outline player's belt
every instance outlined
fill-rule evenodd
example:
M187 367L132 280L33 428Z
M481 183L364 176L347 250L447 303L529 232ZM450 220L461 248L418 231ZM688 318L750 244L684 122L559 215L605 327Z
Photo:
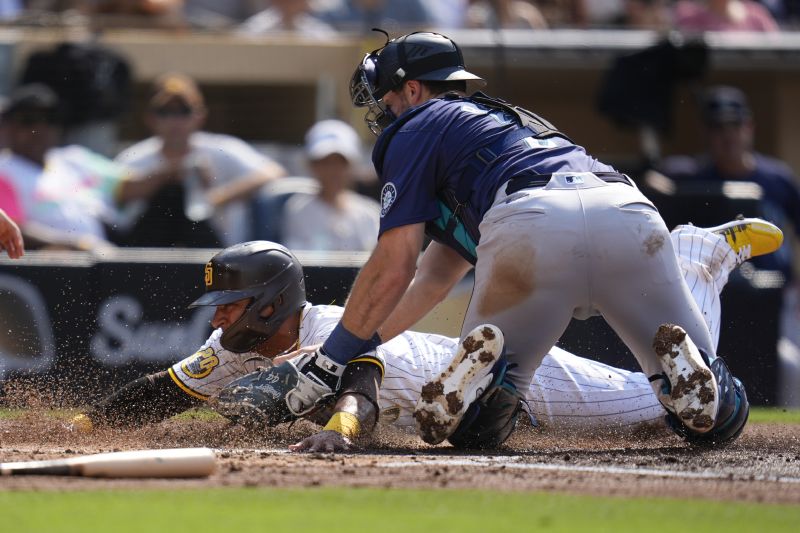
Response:
M509 179L505 192L508 195L529 188L541 187L547 185L552 178L552 174L520 174ZM593 174L603 181L610 183L622 183L632 186L634 185L628 176L624 174L613 172L594 172Z

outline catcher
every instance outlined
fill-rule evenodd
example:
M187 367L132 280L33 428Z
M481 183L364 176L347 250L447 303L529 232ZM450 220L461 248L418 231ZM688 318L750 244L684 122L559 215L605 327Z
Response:
M211 323L216 329L199 351L168 369L135 380L73 420L73 427L84 432L101 425L125 427L160 421L213 398L219 412L233 420L256 425L272 425L306 416L326 423L322 431L291 447L298 451L339 451L348 449L356 437L369 434L377 421L408 427L417 425L423 435L435 434L438 442L445 438L458 447L496 448L510 435L523 408L547 425L584 429L629 426L665 420L665 412L646 375L615 368L552 348L527 391L517 391L505 378L506 365L501 331L490 325L478 326L461 341L433 334L406 332L348 364L340 389L322 405L307 410L308 399L292 397L298 380L308 379L296 370L296 362L312 356L317 345L325 340L341 316L342 307L312 305L306 302L302 266L286 248L263 240L231 246L214 256L205 267L206 292L191 306L217 306ZM773 225L755 218L732 222L709 230L680 225L671 235L684 273L703 312L714 340L718 340L720 308L719 295L731 270L752 255L768 254L779 246L783 236ZM439 386L454 387L454 394L449 396L460 423L447 428L429 427L415 406L425 403L426 393ZM518 407L510 421L482 420L479 407L489 398L502 399ZM482 370L479 380L474 369Z

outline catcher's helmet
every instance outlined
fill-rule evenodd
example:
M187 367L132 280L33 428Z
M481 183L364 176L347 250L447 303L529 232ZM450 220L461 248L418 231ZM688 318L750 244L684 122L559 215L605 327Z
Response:
M443 35L431 32L415 32L388 41L383 47L365 55L352 76L350 86L351 100L356 107L370 107L365 119L371 130L377 134L393 120L391 113L380 101L386 93L401 86L403 82L410 80L432 81L483 80L478 76L466 70L461 50L455 42Z
M204 277L206 292L188 307L224 305L248 298L252 299L242 316L225 330L221 337L221 344L225 349L235 352L246 352L273 335L287 317L305 305L306 297L303 271L300 263L292 253L282 245L267 241L251 241L229 247L216 254L205 266ZM271 304L274 312L267 318L261 317L261 312Z

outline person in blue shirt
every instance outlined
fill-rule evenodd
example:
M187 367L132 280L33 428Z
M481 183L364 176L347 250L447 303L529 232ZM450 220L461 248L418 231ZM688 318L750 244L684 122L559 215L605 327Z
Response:
M796 234L800 229L800 187L791 169L785 162L755 151L754 146L755 124L751 109L743 90L730 86L711 86L703 92L700 102L700 116L707 144L707 152L694 156L681 155L666 157L658 166L658 170L669 178L678 181L749 181L758 184L762 188L761 215L784 230L793 227ZM778 251L753 259L752 263L756 268L781 271L787 281L793 279L792 251L791 240L787 240Z
M601 314L632 351L671 417L672 428L691 441L717 444L732 441L743 429L749 409L744 388L715 353L715 347L674 256L669 232L657 210L628 177L594 158L547 121L524 108L478 93L466 97L466 82L483 80L466 70L460 48L446 36L429 32L415 32L392 40L363 58L350 81L353 104L367 108L365 120L378 137L372 160L382 183L380 232L377 246L355 281L341 320L321 348L296 363L300 376L293 397L309 406L335 389L347 362L412 326L448 294L449 290L474 266L475 283L461 332L468 332L483 324L495 324L505 336L506 356L496 365L475 350L426 385L414 413L421 436L432 444L446 439L461 447L480 447L510 432L520 410L519 390L525 390L547 351L563 333L571 319ZM738 234L754 241L752 249L769 248L761 240L778 241L772 227L755 220ZM426 234L433 239L420 258Z

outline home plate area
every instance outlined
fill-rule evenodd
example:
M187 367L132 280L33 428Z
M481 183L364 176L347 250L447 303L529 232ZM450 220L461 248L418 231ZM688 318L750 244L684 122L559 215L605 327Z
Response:
M675 436L659 430L597 434L575 434L544 427L520 427L503 448L491 453L456 450L445 443L431 448L414 435L383 427L372 441L358 443L358 448L342 454L296 454L286 448L319 429L304 421L256 434L222 420L176 419L134 430L99 430L87 436L68 431L60 419L32 411L20 417L0 419L0 456L3 462L48 459L121 450L207 446L216 450L219 467L210 478L185 480L147 479L94 479L42 476L0 478L0 490L63 490L67 489L197 487L311 487L318 486L463 489L484 489L518 491L554 491L624 497L661 497L787 503L800 504L800 425L750 424L737 442L721 451L691 448Z

